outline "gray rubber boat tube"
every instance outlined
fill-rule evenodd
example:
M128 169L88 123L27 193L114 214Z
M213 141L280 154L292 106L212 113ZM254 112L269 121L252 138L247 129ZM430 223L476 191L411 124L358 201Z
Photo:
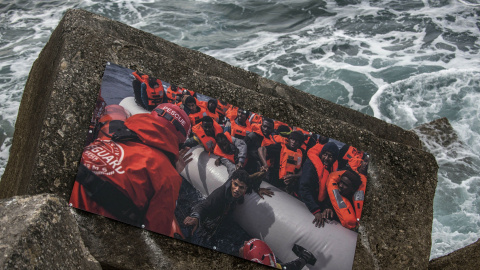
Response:
M317 260L314 266L306 265L305 269L352 269L357 237L357 233L347 229L337 222L330 223L321 228L316 228L312 222L314 218L306 207L304 203L263 181L261 187L269 188L275 192L275 196L262 199L255 193L245 196L245 202L235 210L234 217L237 223L254 238L259 238L266 242L274 252L275 256L283 262L288 262L298 258L292 251L293 244L298 244L313 253ZM217 156L204 151L202 147L196 147L191 150L193 159L182 172L182 176L186 179L198 190L203 194L207 196L214 190L223 184L229 177L225 166L215 166L214 162Z

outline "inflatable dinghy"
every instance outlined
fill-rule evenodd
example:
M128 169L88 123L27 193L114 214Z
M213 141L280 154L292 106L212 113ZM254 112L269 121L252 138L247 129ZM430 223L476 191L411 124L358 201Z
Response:
M275 192L275 196L262 199L255 193L250 194L245 196L245 202L237 207L234 213L235 221L253 238L259 238L266 242L274 252L275 256L283 262L288 262L297 258L292 250L293 244L298 244L313 253L317 260L314 266L307 264L306 269L352 269L357 237L357 233L347 229L337 222L327 223L323 228L317 228L312 222L314 218L307 208L304 203L264 181L261 187L270 189ZM191 149L193 159L180 174L204 195L208 196L211 192L227 181L228 174L225 166L215 166L216 155L206 153L201 145Z

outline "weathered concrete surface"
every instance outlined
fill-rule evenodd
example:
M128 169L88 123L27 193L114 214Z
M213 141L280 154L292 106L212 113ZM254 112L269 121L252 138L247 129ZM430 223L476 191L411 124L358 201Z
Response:
M428 264L428 269L433 270L438 270L442 269L449 270L457 269L468 270L475 270L479 269L480 257L480 240L477 240L476 242L470 245L459 250L453 252L445 256L433 260Z
M157 37L85 11L73 10L67 12L32 68L25 90L16 124L14 140L6 170L0 183L0 198L21 194L53 193L65 199L69 198L92 112L100 85L106 61L146 73L164 80L292 124L351 144L372 154L360 235L354 265L354 269L391 268L427 268L430 251L433 198L436 185L437 165L432 155L421 150L418 138L414 133L301 92L290 87L264 79L252 73L234 67L198 52L183 48ZM84 239L92 254L104 265L128 267L128 258L136 256L135 250L121 247L140 236L136 229L119 229L123 224L105 219L98 223L96 219L83 218L78 220L81 227L90 229L82 230ZM210 257L225 264L240 262L241 268L248 268L251 264L226 255L219 254L168 238L158 236L152 238L159 249L170 256L161 262L178 269L187 264L186 260L194 260L196 269L210 269ZM114 239L106 232L118 229L125 235ZM148 250L147 243L141 240L134 249ZM95 249L96 246L106 246L108 250Z
M100 264L90 254L84 245L75 219L67 207L66 201L54 195L43 194L35 196L14 197L0 201L0 269L101 269Z

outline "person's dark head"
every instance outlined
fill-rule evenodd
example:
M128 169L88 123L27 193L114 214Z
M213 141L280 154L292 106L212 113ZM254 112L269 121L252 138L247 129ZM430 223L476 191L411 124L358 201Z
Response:
M197 107L195 98L191 96L188 96L185 100L185 104L183 104L187 107L190 112L191 113L195 113L196 111L196 107Z
M325 168L330 169L333 164L337 159L339 151L337 146L334 142L330 142L326 144L325 144L320 153L320 159L325 167Z
M288 138L288 142L287 147L291 149L289 150L295 151L299 148L300 148L303 143L305 139L303 133L299 131L295 131L291 132Z
M202 123L202 127L206 135L210 137L215 137L215 132L213 123L213 119L212 118L208 116L204 116L201 121Z
M267 137L271 135L274 130L274 123L272 119L268 118L263 118L261 128L261 130L264 136Z
M227 137L224 133L220 133L216 135L215 140L220 149L225 153L229 153L228 148L230 144L230 142Z
M318 143L324 145L327 143L328 143L329 139L328 137L321 135L317 135L319 136L318 139Z
M207 107L210 112L215 113L218 103L216 99L210 99L207 104Z
M288 137L290 134L291 133L291 129L286 125L281 125L276 129L276 133L283 137Z
M250 112L242 109L238 109L237 115L237 119L239 124L245 125L246 121L248 118L250 114Z
M338 183L338 187L340 195L347 198L351 198L355 192L360 186L362 184L360 176L357 173L350 170L346 170L342 175Z
M233 172L229 179L231 180L231 188L232 196L236 199L243 197L246 194L250 194L252 191L252 181L249 176L249 175L245 170L241 169L237 169L237 170Z
M367 175L368 167L370 161L370 157L367 153L363 153L363 155L361 163L359 167L358 168L358 172L364 175Z

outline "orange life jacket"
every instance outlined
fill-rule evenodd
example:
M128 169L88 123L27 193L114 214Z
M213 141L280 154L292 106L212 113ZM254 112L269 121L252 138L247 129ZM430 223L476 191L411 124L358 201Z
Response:
M215 112L215 113L210 112L208 108L208 102L206 101L198 101L197 99L197 107L198 105L201 109L202 112L203 110L206 114L206 115L211 117L212 119L218 123L219 119L219 115Z
M349 229L353 229L358 225L357 216L355 211L350 201L346 198L341 195L338 188L338 183L341 177L345 171L338 171L330 174L330 176L327 182L327 187L329 198L340 221L343 226ZM362 199L362 206L363 204L363 197Z
M347 161L355 157L362 157L363 153L355 148L356 147L350 146L349 146L348 150L342 158Z
M362 160L363 159L357 156L348 161L350 168L359 174L361 179L362 183L358 190L355 192L353 200L354 202L354 206L357 219L358 220L360 220L361 214L363 207L364 198L367 180L366 176L358 172L358 167L360 167Z
M210 137L206 135L204 129L203 131L202 123L200 123L195 125L192 129L192 131L200 141L204 147L207 152L212 153L216 145L216 142L214 137ZM215 136L218 134L223 132L222 128L215 122L213 122L213 124L215 132Z
M224 153L218 145L215 145L215 147L213 153L218 156L226 158L230 161L235 164L235 158L234 154L228 154ZM227 132L224 133L231 144L233 144L233 141L231 135Z
M237 118L238 114L238 112L239 108L234 106L231 107L226 111L225 116L232 122Z
M322 163L320 159L320 153L324 146L325 145L320 144L316 144L316 145L309 149L307 153L308 158L315 164L318 163ZM332 171L336 171L338 168L338 161L335 161L332 166ZM322 165L323 167L323 164Z
M226 112L229 108L231 105L227 103L222 103L219 99L217 103L216 113L220 116L220 115L225 116Z
M168 99L167 102L175 104L177 103L177 97L182 95L182 88L179 87L175 90L172 89L172 85L171 85L167 88L166 93L166 95Z
M207 112L205 110L201 109L200 110L200 111L196 113L190 114L188 115L193 126L197 124L201 122L200 121L203 117L208 116Z
M147 75L141 75L141 76L135 71L132 73L137 80L145 84L146 86L146 93L148 97L148 105L151 106L155 106L163 102L164 90L161 80L157 79L155 81L158 86L156 87L152 87L149 82L149 76Z
M258 114L252 113L249 120L251 124L261 124L263 119L263 117L262 116Z
M247 119L246 121L246 126L243 126L236 123L235 121L231 121L231 132L233 136L237 138L243 139L246 137L248 133L252 132L252 128L250 123Z
M295 173L295 170L299 170L301 168L302 162L302 151L299 149L296 151L289 150L286 146L287 145L282 145L282 149L280 153L280 160L279 179L281 179L286 175Z
M261 136L265 139L262 140L261 146L266 146L271 145L277 143L274 138L272 134L271 134L267 137L264 136L261 130L261 123L256 123L258 124L251 124L252 130L252 131Z
M286 137L284 137L280 135L273 135L274 140L278 143L281 143L282 145L286 145L288 141L288 138Z

